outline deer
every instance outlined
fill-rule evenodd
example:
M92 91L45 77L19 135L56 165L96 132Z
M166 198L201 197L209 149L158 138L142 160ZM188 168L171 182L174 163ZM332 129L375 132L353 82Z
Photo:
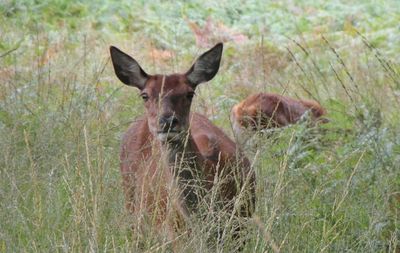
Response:
M191 105L195 95L196 87L201 83L210 81L218 73L224 44L218 43L212 48L200 55L187 72L164 75L158 74L151 75L146 73L134 58L111 45L110 52L113 66L116 75L123 84L137 88L143 101L145 109L144 115L134 120L123 136L120 155L120 165L127 210L133 214L152 217L151 225L157 229L166 228L168 236L183 233L185 225L189 223L192 215L196 214L211 192L216 193L215 202L234 217L249 219L255 210L255 173L248 159L230 138L204 115L191 111Z
M251 95L232 107L230 117L233 130L240 141L240 137L244 134L244 130L254 131L264 129L281 128L299 122L309 111L310 117L312 122L317 122L326 123L330 121L322 116L326 115L326 110L317 102L313 100L306 100L296 99L278 94L272 93L258 93Z

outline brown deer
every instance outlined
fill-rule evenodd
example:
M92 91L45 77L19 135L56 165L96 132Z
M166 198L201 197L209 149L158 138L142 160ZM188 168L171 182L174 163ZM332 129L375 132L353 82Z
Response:
M325 123L329 120L320 117L326 114L326 111L318 102L310 100L299 100L277 94L269 93L257 93L249 96L238 104L233 107L231 111L231 120L233 128L236 134L239 135L243 132L243 129L255 130L282 127L298 122L307 111L310 111L312 122L320 121Z
M211 192L216 193L216 203L235 217L248 217L253 213L255 204L255 176L248 159L240 152L233 141L225 135L223 131L213 124L204 116L198 113L192 113L190 109L197 85L210 80L215 76L219 69L223 46L220 42L199 57L188 71L184 74L158 75L149 75L140 66L137 61L115 47L111 46L110 50L112 61L116 75L124 84L138 88L144 103L146 114L133 122L123 137L120 157L123 182L127 209L134 214L151 217L153 224L156 228L162 227L168 230L167 234L182 232L182 224L187 224L190 217L205 202L204 198Z

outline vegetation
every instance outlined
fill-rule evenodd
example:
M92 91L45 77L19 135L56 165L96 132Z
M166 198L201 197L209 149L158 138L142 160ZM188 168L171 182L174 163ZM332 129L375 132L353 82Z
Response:
M125 209L119 170L119 145L121 136L133 119L144 112L137 90L122 85L115 76L109 58L108 46L115 45L132 54L149 73L166 73L185 71L195 56L219 40L226 41L222 66L215 80L198 88L193 110L203 113L232 137L229 116L231 106L253 92L266 91L279 93L295 97L316 99L327 109L330 123L312 129L303 124L294 125L268 135L260 133L253 136L245 150L257 173L257 211L248 226L246 252L398 252L400 248L400 84L399 40L400 3L396 0L307 1L251 1L132 1L2 0L0 4L0 252L87 251L169 252L171 243L154 232L131 235L132 219ZM235 241L229 241L212 249L207 243L212 236L198 224L193 234L181 239L180 252L230 252L238 245ZM217 226L210 219L206 227Z

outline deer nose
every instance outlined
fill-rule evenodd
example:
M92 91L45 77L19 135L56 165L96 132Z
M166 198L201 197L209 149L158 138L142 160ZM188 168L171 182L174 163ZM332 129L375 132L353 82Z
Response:
M178 125L179 121L174 115L170 115L172 116L161 116L159 120L159 123L161 130L167 132L172 130Z

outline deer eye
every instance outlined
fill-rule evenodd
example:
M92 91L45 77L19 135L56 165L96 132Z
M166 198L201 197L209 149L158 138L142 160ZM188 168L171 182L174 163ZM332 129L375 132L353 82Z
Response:
M192 100L195 94L194 92L188 92L187 97L189 100Z
M144 93L140 94L140 95L145 102L148 101L149 97L147 93Z

